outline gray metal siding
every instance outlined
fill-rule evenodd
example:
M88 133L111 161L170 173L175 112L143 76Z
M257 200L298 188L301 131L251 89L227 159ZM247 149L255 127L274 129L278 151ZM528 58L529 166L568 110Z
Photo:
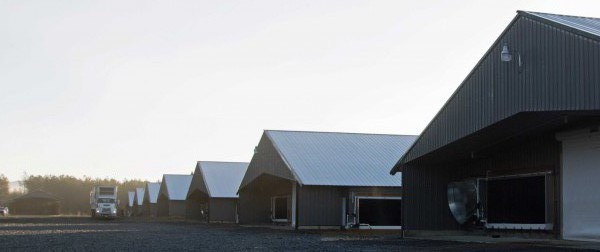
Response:
M421 136L402 159L400 163L407 163L461 138L523 111L579 111L600 109L600 42L548 24L533 17L519 15L486 54L423 132ZM504 44L508 45L513 55L513 62L501 62L499 56ZM517 60L520 52L523 64L519 74Z
M269 175L262 175L256 179L250 184L242 189L239 193L239 212L238 210L240 224L267 224L271 223L270 215L271 213L271 197L289 195L291 196L292 192L292 181Z
M265 134L263 134L256 149L256 153L254 154L239 188L241 189L263 174L269 174L278 177L291 180L296 180L290 170L280 156L270 140Z
M345 188L341 187L325 186L301 186L298 191L297 213L298 215L298 226L342 226L342 198L345 197Z
M468 178L492 176L540 171L548 171L559 172L561 146L559 142L554 139L554 133L549 133L527 141L505 146L482 158L435 165L412 162L404 168L403 185L404 194L403 199L403 228L407 230L458 230L462 228L452 218L447 203L447 186L449 182L462 180ZM555 229L559 230L560 223L556 213L558 205L549 211L554 217ZM551 195L558 195L558 181L554 180L555 186Z
M233 198L211 198L209 206L209 216L211 222L236 222L237 206L237 199Z
M191 194L195 192L196 191L200 191L206 194L208 194L207 184L206 186L205 181L203 174L200 169L200 162L197 162L193 177L188 190L187 198L189 198Z
M185 217L186 213L186 204L185 200L172 200L168 202L169 208L168 216L175 217Z
M143 209L143 215L146 216L156 217L157 215L157 203L150 203L144 202Z

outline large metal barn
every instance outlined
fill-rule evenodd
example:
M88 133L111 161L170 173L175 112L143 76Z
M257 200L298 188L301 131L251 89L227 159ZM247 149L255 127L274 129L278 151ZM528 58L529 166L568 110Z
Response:
M400 210L402 193L400 176L389 176L388 171L413 142L417 136L314 132L282 131L266 130L262 136L239 189L239 215L241 224L279 224L301 229L310 228L341 228L345 227L382 228L401 228L401 221L396 212Z
M192 181L189 188L186 201L186 217L190 219L195 219L210 222L223 222L236 223L238 219L237 214L237 207L238 199L237 190L248 167L248 163L238 162L220 162L198 161L195 170Z
M520 11L429 124L411 148L402 157L392 172L403 172L404 203L402 214L407 234L417 234L429 231L516 232L544 234L565 239L600 240L600 183L596 182L600 175L600 132L600 19Z

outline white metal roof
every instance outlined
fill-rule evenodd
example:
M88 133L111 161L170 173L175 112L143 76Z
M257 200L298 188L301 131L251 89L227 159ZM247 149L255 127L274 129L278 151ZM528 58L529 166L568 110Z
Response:
M135 196L135 192L133 191L128 191L128 205L129 207L133 207Z
M136 189L135 194L136 204L139 206L141 206L143 202L144 194L145 191L144 188L139 187L137 188Z
M315 132L283 131L275 131L269 130L265 132L298 181L304 185L364 186L401 186L401 173L391 177L389 171L394 165L399 157L403 155L416 139L415 135L397 135Z
M184 175L164 174L162 183L164 183L166 187L167 191L167 197L171 200L185 200L192 180L193 175Z
M210 197L221 198L238 198L237 191L248 167L248 163L238 162L221 162L199 161L199 166Z
M149 202L153 204L158 202L157 201L158 197L161 183L154 182L152 183L147 183L146 188L147 186L147 191L144 193L148 193Z

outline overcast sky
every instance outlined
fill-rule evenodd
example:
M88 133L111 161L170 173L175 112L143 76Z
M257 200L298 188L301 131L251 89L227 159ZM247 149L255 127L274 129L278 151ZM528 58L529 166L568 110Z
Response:
M46 1L0 0L0 171L13 180L21 179L23 173L125 178L160 179L163 173L191 173L197 160L249 161L264 129L410 134L419 134L480 58L520 9L545 12L600 17L600 1L453 1L302 1L298 0L282 1L76 1Z

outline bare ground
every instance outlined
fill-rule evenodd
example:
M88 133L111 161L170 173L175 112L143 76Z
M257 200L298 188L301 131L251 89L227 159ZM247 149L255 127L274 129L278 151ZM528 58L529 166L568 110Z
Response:
M369 233L338 231L308 231L276 230L264 228L248 228L235 225L213 224L209 225L175 220L156 220L135 218L110 220L98 220L82 217L14 217L0 218L0 251L120 251L124 250L143 251L187 251L191 250L212 251L246 251L250 250L267 251L396 251L504 251L509 250L532 251L565 250L547 245L532 243L469 243L442 241L403 239L396 233Z

